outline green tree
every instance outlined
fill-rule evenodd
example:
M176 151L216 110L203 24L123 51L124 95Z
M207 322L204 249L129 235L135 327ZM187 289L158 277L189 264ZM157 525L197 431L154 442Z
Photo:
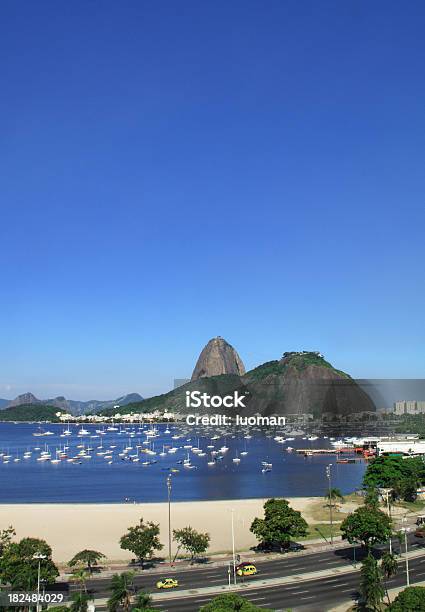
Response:
M131 612L156 612L156 609L152 607L152 598L149 594L142 591L139 591L137 594L135 603L131 609Z
M365 507L370 508L368 509L378 510L379 508L379 496L377 491L376 488L372 487L368 487L365 493L364 503Z
M288 501L283 499L276 499L272 498L265 502L264 507L264 518L255 518L251 525L250 530L256 537L263 547L271 547L277 544L281 549L289 544L292 537L306 536L308 531L308 526L306 522L302 517L300 512L293 510L290 506Z
M100 560L106 558L104 554L100 552L88 549L86 549L79 552L69 561L68 565L71 567L81 564L87 567L91 575L93 571L93 567L97 565Z
M70 601L70 608L71 612L87 612L89 599L89 595L86 592L80 591L73 594Z
M191 557L190 562L193 563L195 556L205 553L208 548L210 540L210 534L198 532L190 526L177 530L173 530L173 538L178 544L178 548L176 556L181 548L190 553Z
M384 596L384 590L382 582L383 576L376 559L369 553L362 562L361 571L360 593L364 604L371 610L379 610Z
M358 508L344 519L340 528L342 534L342 538L347 540L351 545L359 542L369 550L374 545L378 543L384 543L388 540L392 533L392 523L387 514L378 509L371 507L363 506Z
M406 489L407 497L411 497L412 489L416 493L417 486L425 483L425 464L421 458L417 457L411 457L407 458L399 457L386 457L380 456L370 462L364 476L363 481L364 487L373 487L390 488L394 490L395 496L404 498L403 490Z
M108 609L111 612L116 612L119 606L122 606L125 612L129 610L131 603L131 599L134 594L134 590L133 581L135 573L133 572L124 572L120 574L113 574L111 582L111 589L112 593L107 603Z
M330 503L339 501L341 503L345 502L344 501L344 497L340 489L338 488L334 488L335 487L332 488L326 492L325 496L324 496L326 500L330 501Z
M127 533L120 538L120 545L122 549L128 550L135 554L143 569L143 564L146 559L151 557L155 550L161 550L164 546L160 543L159 536L159 525L152 522L148 522L145 524L141 518L140 523L134 527L129 527Z
M407 477L401 484L401 496L404 501L409 502L415 502L417 498L417 494L418 482L412 477Z
M408 587L401 591L390 605L388 609L391 612L419 612L425 610L425 587L415 586L417 587Z
M55 582L55 578L59 575L58 569L52 560L52 550L48 544L43 540L34 538L25 538L16 543L11 543L3 550L3 554L0 558L0 575L3 583L10 584L13 590L35 590L37 586L39 560L33 557L39 553L45 557L40 560L40 578L46 584L50 584Z
M11 543L13 538L16 534L16 532L12 526L9 526L9 527L0 531L0 558L3 554L3 552Z
M87 588L86 583L88 575L86 571L81 568L77 568L72 574L71 578L74 582L78 584L80 589L80 592L85 591L83 592L87 592Z
M381 561L381 570L385 579L385 587L388 603L390 603L387 582L389 580L396 575L398 569L398 565L397 560L395 555L387 551L383 555Z
M256 606L247 600L235 593L229 593L225 594L222 594L215 597L208 603L200 608L200 612L229 612L233 611L244 612L256 612L264 609Z

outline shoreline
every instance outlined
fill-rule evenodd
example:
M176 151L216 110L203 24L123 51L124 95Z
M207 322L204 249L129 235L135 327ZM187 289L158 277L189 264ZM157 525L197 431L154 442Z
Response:
M131 560L134 556L131 552L122 550L119 545L119 540L129 527L137 524L142 517L146 521L152 521L160 524L160 540L164 547L159 553L166 556L168 552L168 502L141 503L34 503L0 504L0 530L12 525L16 531L16 539L31 537L44 539L52 547L54 560L58 563L66 563L79 551L85 549L98 550L106 555L108 562ZM212 501L183 501L171 503L171 528L175 529L190 526L199 531L209 533L211 538L209 554L231 550L231 518L233 509L236 546L237 550L246 550L258 543L249 528L254 518L263 516L263 505L267 498L252 498ZM302 512L305 517L307 509L322 497L293 497L287 498L293 508ZM172 551L176 549L173 542Z
M146 501L131 501L127 502L121 501L114 502L110 501L101 502L91 501L86 502L82 501L68 502L70 501L39 501L41 502L34 501L26 502L20 501L14 502L1 500L0 503L0 508L8 506L88 506L121 506L125 507L134 506L148 506L168 504L167 500L150 502ZM172 506L178 504L190 504L248 502L261 501L265 501L273 497L277 499L286 499L291 502L291 500L309 499L314 500L323 499L323 496L269 496L263 497L237 498L227 498L199 500L171 500ZM353 491L345 494L346 495L353 493Z

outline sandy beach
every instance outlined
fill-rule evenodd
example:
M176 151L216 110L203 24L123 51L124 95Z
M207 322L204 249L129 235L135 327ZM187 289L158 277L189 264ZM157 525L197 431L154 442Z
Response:
M161 540L164 545L164 551L168 551L168 505L164 502L150 504L16 504L0 505L0 530L11 524L16 530L18 539L25 537L38 537L46 540L52 548L55 561L63 563L69 560L77 552L85 548L94 549L104 553L109 561L128 560L132 558L132 554L119 548L119 540L129 526L136 525L141 517L146 521L150 520L160 524ZM263 499L250 499L246 500L232 500L193 502L175 502L171 504L172 522L172 530L190 525L197 530L209 532L211 536L210 552L228 551L231 547L231 510L234 509L235 540L237 549L244 550L255 544L256 540L249 530L252 520L257 516L262 516ZM290 498L291 506L303 512L316 499L311 497ZM303 514L308 521L309 515Z

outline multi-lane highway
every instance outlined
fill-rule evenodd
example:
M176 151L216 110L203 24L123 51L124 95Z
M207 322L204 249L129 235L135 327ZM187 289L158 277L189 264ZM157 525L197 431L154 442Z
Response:
M240 594L257 606L277 610L285 610L289 609L299 612L326 612L340 603L357 597L360 576L358 571L347 574L325 577L316 580L300 581L296 584L258 588L246 590ZM161 612L198 612L199 608L212 599L212 595L199 595L191 597L168 599L160 602L156 601L152 605ZM425 557L410 559L410 580L411 584L425 580ZM388 582L389 588L406 585L406 577L403 562L399 567L398 575Z
M343 549L329 550L321 553L303 554L271 560L255 561L259 574L243 580L252 587L245 591L247 597L265 607L278 608L287 607L310 610L317 609L318 597L322 604L331 607L333 601L341 601L353 595L358 585L359 579L358 573L351 573L308 581L301 580L301 574L323 570L336 570L353 566L353 547L348 547ZM228 584L228 566L208 565L202 568L182 569L172 569L164 568L164 577L176 577L179 581L179 590L195 590L207 587L222 587ZM204 603L212 598L212 594L205 596L200 594L189 598L174 598L171 592L165 601L155 601L154 606L163 611L195 611ZM95 599L107 599L110 595L110 578L96 578L87 583L89 591ZM136 576L134 581L136 588L155 593L155 583L162 574L147 572ZM264 579L282 578L287 576L300 576L300 580L294 584L269 587L260 585ZM423 580L422 569L425 576L425 557L411 560L412 579ZM425 543L411 536L409 546L409 550L416 550L423 547L425 553ZM356 548L356 560L362 559L360 549ZM401 580L400 575L394 581ZM319 609L327 610L323 606Z

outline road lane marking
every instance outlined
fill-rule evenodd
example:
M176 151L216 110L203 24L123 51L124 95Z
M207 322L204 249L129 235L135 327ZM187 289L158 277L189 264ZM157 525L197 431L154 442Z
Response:
M267 598L265 597L255 597L255 598L248 596L248 597L250 601L264 600Z

